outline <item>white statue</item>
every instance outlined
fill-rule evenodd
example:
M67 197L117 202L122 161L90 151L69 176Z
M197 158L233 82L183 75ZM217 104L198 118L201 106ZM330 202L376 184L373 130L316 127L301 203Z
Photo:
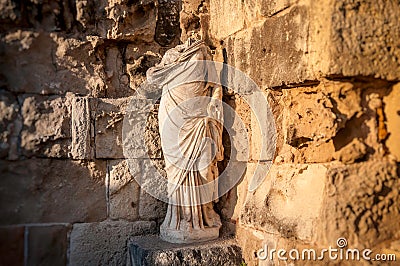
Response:
M213 200L217 199L218 191L217 180L218 174L217 161L223 160L222 131L222 88L214 83L208 81L217 80L217 73L211 61L211 54L209 49L202 40L196 40L191 38L185 43L167 51L159 65L150 69L147 74L149 82L161 86L163 90L159 110L159 125L162 147L166 164L166 169L168 181L168 194L169 204L165 219L161 226L160 231L161 238L169 242L178 243L186 243L204 241L218 238L221 225L220 216L213 210Z

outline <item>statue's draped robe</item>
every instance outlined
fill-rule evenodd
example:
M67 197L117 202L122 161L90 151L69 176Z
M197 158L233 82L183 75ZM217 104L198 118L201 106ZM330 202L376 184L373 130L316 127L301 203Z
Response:
M150 69L147 74L148 82L161 86L163 90L159 110L159 125L168 181L168 188L169 204L165 219L160 230L192 231L199 230L209 227L219 227L221 224L219 216L213 211L212 200L217 198L218 190L218 181L214 181L218 175L217 161L223 160L222 131L222 107L220 103L222 96L221 88L210 81L217 81L217 73L211 61L206 62L201 60L210 60L211 56L208 47L201 41L197 41L192 44L188 42L167 51L160 64Z

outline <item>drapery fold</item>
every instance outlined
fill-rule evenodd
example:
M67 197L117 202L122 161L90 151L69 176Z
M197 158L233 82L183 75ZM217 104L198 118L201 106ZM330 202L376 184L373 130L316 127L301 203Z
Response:
M168 191L169 203L166 216L161 228L161 234L165 236L172 232L176 235L203 230L200 236L192 236L197 238L204 234L205 228L212 228L218 238L218 229L221 224L219 216L213 209L212 201L218 197L218 174L217 161L223 160L222 131L222 92L220 87L215 84L218 83L218 76L211 58L210 51L203 41L197 41L193 43L189 41L167 51L160 64L148 70L147 75L147 82L162 89L162 95L158 114L162 148L165 160L168 183Z

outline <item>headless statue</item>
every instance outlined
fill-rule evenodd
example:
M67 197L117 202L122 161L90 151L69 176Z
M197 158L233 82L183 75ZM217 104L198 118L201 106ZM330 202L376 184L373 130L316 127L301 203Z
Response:
M161 86L163 91L159 109L159 126L168 182L168 196L169 202L166 217L160 228L161 238L169 242L178 243L187 243L205 241L218 238L221 225L220 216L213 210L213 201L218 198L218 174L217 162L223 160L222 131L222 88L209 81L216 80L217 71L213 67L210 50L203 41L190 38L185 43L167 51L160 64L150 69L147 74L149 82Z

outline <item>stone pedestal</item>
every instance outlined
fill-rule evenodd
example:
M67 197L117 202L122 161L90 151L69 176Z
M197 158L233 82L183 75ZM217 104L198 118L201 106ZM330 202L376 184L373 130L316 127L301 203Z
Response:
M164 228L161 225L160 232L160 238L165 241L173 243L179 243L184 244L204 242L214 240L219 237L219 232L220 226L212 227L208 227L201 229L193 229L189 231L181 230L173 230L169 228Z
M143 236L133 237L129 240L128 245L130 260L132 266L147 266L158 265L156 266L185 265L197 266L204 265L211 265L215 266L224 265L239 265L243 262L241 249L233 239L219 239L207 242L188 244L176 244L163 241L159 236L153 235Z

